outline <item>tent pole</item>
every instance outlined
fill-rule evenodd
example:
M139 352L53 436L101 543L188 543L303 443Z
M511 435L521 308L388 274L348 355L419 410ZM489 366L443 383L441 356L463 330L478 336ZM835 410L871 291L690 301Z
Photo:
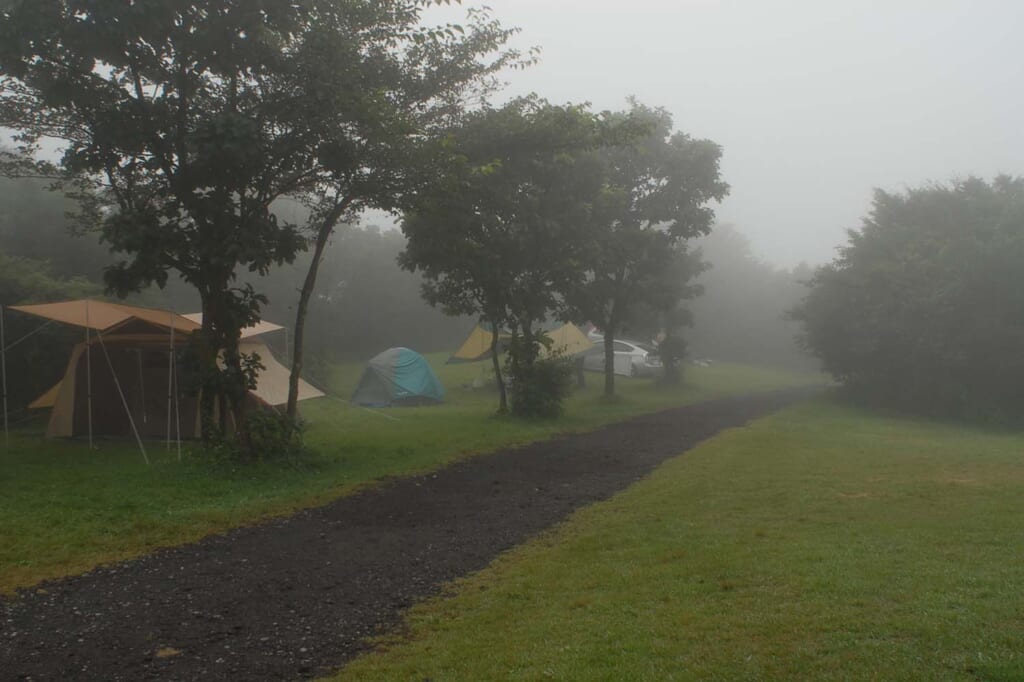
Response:
M286 362L289 369L292 367L292 357L290 353L289 332L288 328L283 326L284 333L285 355Z
M139 379L142 413L142 420L144 424L148 423L148 416L146 406L144 379L144 374L142 354L143 352L141 348L137 350L138 357Z
M97 336L100 342L101 347L120 397L139 447L142 454L147 465L150 464L147 454L140 435L137 429L126 399L104 343L103 338L101 333L97 332Z
M7 389L6 356L6 349L4 325L4 320L5 312L4 307L0 304L0 383L2 383L3 416L4 428L5 450L9 450L8 400Z
M89 450L94 449L93 430L92 389L91 357L89 309L89 302L86 298L85 305L85 338L87 369L87 401L88 423L88 432Z
M172 311L169 316L170 322L170 334L168 366L167 413L166 446L168 452L170 451L171 441L172 396L173 383L174 345L174 315Z
M177 372L176 359L172 359L173 369L174 397L177 449L177 456L179 464L182 458L181 443L180 414L180 400L178 388L178 377Z

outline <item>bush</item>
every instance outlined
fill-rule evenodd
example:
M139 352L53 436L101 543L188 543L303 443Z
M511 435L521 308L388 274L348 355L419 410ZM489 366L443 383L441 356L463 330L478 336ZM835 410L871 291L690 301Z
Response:
M562 357L551 357L537 360L530 365L510 366L506 369L510 384L510 407L513 415L526 418L558 418L563 412L563 402L571 393L574 381L574 370L571 361Z
M203 455L206 459L217 462L234 463L273 462L296 461L310 456L312 452L305 446L303 439L303 429L301 424L293 425L285 415L271 408L261 408L249 412L246 418L246 431L229 436L222 434L216 426L210 430L212 435L209 441L203 448Z
M682 380L682 362L687 353L687 345L684 339L677 335L670 335L663 340L658 348L663 368L661 383L668 385L679 385Z
M847 388L848 393L871 401L925 413L998 421L1019 413L1024 400L1024 208L1024 179L1001 177L990 183L971 178L948 186L929 186L898 194L876 193L873 209L861 230L850 232L850 241L834 262L816 271L808 295L793 316L804 324L803 344L823 361L824 368Z

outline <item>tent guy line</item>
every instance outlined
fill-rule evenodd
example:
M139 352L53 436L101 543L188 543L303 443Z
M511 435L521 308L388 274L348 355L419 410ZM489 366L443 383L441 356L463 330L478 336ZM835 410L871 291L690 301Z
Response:
M33 337L53 324L54 324L55 320L49 320L19 339L4 347L3 350L5 353L10 351L25 341Z
M97 336L100 342L100 345L114 381L120 398L126 414L129 420L133 433L146 464L149 465L150 461L132 415L119 380L115 371L101 333L97 331ZM169 364L173 364L173 352ZM91 403L91 394L90 396L90 405Z

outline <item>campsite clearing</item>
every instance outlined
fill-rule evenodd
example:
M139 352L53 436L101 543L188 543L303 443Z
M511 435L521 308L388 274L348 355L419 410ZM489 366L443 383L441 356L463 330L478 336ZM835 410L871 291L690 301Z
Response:
M336 366L327 388L337 397L306 401L302 412L310 423L306 441L321 453L314 462L300 466L266 465L240 468L210 465L200 453L182 463L160 443L149 447L154 465L143 465L133 444L122 441L99 441L99 450L91 453L81 441L43 441L39 425L16 430L8 453L0 452L0 515L4 520L4 532L0 534L0 593L52 578L83 572L95 566L145 554L157 548L178 545L258 520L321 504L378 479L434 469L458 458L567 431L582 431L634 415L718 396L804 384L821 379L778 371L724 364L690 370L685 387L662 389L645 380L623 380L619 387L623 398L611 404L600 400L598 381L571 398L565 418L554 422L527 422L491 417L496 407L496 394L471 387L481 376L481 365L444 365L447 353L427 356L448 390L445 405L373 411L353 407L347 402L363 368L363 362Z
M1024 549L1020 520L1024 514L1024 436L878 415L820 400L725 433L661 467L651 477L610 500L581 510L558 530L502 556L487 569L454 585L449 595L413 608L400 635L381 640L382 650L352 662L336 680L446 679L450 680L511 679L757 679L1018 680L1024 678L1024 576L1019 568Z
M729 397L640 416L581 434L572 434L480 455L423 475L400 478L283 519L277 519L45 585L0 603L0 622L6 623L8 635L0 638L0 668L22 678L63 679L87 670L90 676L105 679L296 679L330 671L364 649L366 637L398 625L407 606L437 593L451 581L481 569L499 555L565 519L574 510L607 498L645 476L657 465L730 426L736 426L807 397L814 389L791 390ZM158 652L169 647L181 654L161 659Z

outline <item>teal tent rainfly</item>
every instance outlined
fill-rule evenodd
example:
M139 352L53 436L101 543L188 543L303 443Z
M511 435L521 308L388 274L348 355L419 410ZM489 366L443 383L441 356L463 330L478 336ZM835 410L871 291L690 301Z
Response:
M444 388L424 358L414 351L403 347L389 349L374 357L368 362L351 400L353 404L370 407L407 406L440 403L444 396Z

